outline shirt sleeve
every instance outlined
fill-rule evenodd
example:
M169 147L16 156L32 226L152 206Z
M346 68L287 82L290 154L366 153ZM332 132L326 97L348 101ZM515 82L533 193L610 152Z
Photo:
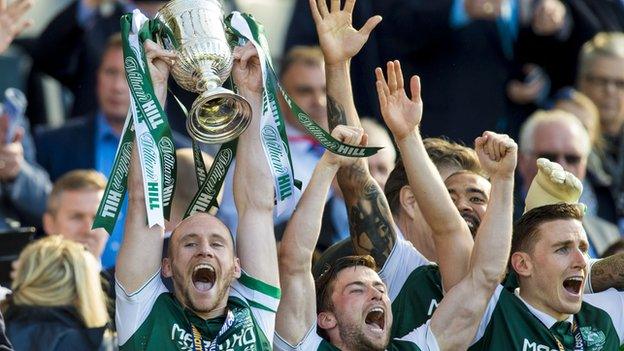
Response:
M316 332L316 323L311 326L305 336L298 344L293 346L283 339L276 333L274 340L274 350L279 351L316 351L319 347L323 340Z
M591 294L584 294L583 300L593 306L601 309L609 315L616 330L620 341L620 345L624 344L624 292L621 292L613 288L607 290L599 293Z
M242 299L247 302L256 321L264 333L268 340L272 340L275 330L275 317L281 295L280 289L250 276L242 271L241 277L232 283L231 288L230 295Z
M413 331L402 337L397 339L398 340L405 341L413 343L417 346L423 351L440 351L439 346L436 338L433 332L430 327L431 318L426 323L415 329Z
M134 334L147 318L159 296L168 291L160 278L160 270L150 278L142 287L132 294L127 294L122 285L116 279L115 286L116 299L115 304L115 320L119 345L125 344L130 338Z
M393 301L398 295L410 274L417 268L424 265L431 264L418 250L417 251L409 241L398 238L387 260L379 273L381 278L387 286L390 300Z

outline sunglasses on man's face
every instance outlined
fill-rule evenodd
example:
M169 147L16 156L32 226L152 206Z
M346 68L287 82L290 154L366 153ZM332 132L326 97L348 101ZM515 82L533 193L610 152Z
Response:
M575 165L579 164L582 158L580 155L570 154L561 154L544 152L542 153L538 153L536 154L537 158L545 158L552 162L559 162L559 161L562 156L566 163L571 165Z

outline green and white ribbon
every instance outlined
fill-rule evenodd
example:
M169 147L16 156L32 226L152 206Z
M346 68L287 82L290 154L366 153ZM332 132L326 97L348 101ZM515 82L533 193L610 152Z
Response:
M110 234L113 230L126 194L127 182L134 139L133 119L131 117L131 111L129 111L125 121L121 139L118 145L112 170L108 181L93 224L93 228L103 228Z
M175 186L176 165L174 145L166 115L155 96L143 48L143 42L157 32L167 48L177 47L174 36L157 21L150 21L136 9L132 14L125 14L121 20L124 57L124 64L131 94L131 108L132 118L128 117L106 190L93 227L102 227L111 233L126 193L130 157L134 138L136 136L143 178L149 226L158 225L164 226L164 220L168 219ZM276 215L294 207L294 187L300 187L300 183L294 177L289 147L284 123L277 98L281 94L298 120L315 139L329 151L346 156L365 157L375 154L380 148L372 147L359 147L341 143L315 123L288 95L280 85L270 58L270 53L263 29L250 15L233 12L226 20L227 28L237 37L238 42L251 41L258 51L261 64L264 90L260 131L264 152L270 165L276 191ZM224 144L215 157L214 162L207 174L200 150L195 143L193 147L195 167L199 189L185 213L185 217L196 212L206 212L217 205L216 198L236 152L236 140Z
M271 167L276 191L276 212L278 216L288 209L293 209L295 204L294 191L295 181L287 138L284 124L277 99L277 94L281 93L293 113L310 134L326 149L337 154L354 157L367 157L376 153L381 148L373 147L360 147L344 144L334 138L326 131L313 121L290 97L281 86L272 64L270 53L262 25L256 22L252 16L234 11L226 20L226 24L232 33L238 37L252 42L258 51L262 72L264 91L260 131L262 139L263 149Z
M149 228L155 225L164 226L164 221L169 218L172 198L175 188L176 165L175 150L171 132L166 115L155 95L142 43L153 36L149 20L140 11L136 10L131 14L127 14L121 17L121 28L123 44L124 66L130 92L131 101L132 122L125 122L129 125L133 123L138 148L142 174L148 223ZM115 178L124 178L123 169L113 167L109 183ZM99 212L93 227L97 227L103 222ZM105 201L110 194L105 191L104 197ZM126 134L133 129L124 130L124 140ZM117 154L115 164L117 163L120 153ZM127 190L125 185L122 190L125 194ZM110 226L105 224L104 228L109 230ZM114 219L118 216L119 206ZM125 177L127 184L127 171Z

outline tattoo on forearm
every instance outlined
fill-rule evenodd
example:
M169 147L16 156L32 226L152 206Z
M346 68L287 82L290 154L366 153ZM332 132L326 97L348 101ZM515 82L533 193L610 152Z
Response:
M603 259L592 266L591 277L591 284L594 292L600 292L613 287L620 291L624 290L624 254L617 254L604 259Z
M353 245L358 254L370 254L375 260L378 266L382 267L387 259L393 247L396 240L396 234L393 219L384 194L369 174L365 183L361 184L360 190L355 194L351 193L351 196L346 197L349 214L350 233ZM362 172L356 165L350 168L358 175L367 174L367 172Z
M331 131L338 125L346 125L347 123L346 114L345 110L341 104L337 102L334 98L327 94L327 103L328 121L328 125Z

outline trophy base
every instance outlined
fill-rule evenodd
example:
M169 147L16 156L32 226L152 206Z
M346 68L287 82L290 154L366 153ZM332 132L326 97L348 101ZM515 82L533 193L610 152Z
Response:
M223 87L219 87L202 93L194 102L189 113L186 124L189 135L197 141L209 144L225 143L236 138L246 129L250 122L252 117L252 112L250 104L242 97Z

